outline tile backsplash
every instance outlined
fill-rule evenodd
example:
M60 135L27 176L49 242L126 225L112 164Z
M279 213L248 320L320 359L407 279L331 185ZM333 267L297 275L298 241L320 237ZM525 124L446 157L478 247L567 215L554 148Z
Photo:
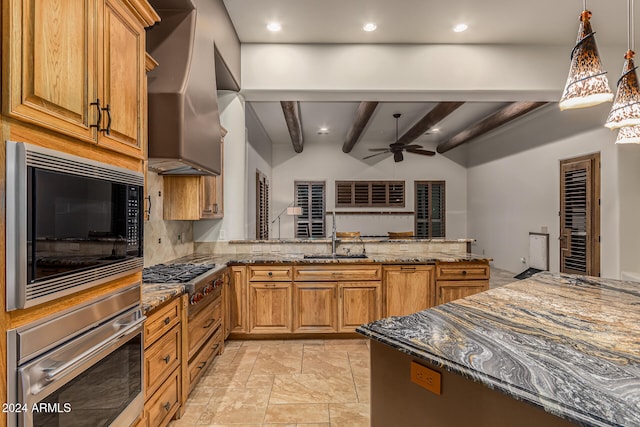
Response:
M144 263L145 267L169 261L193 253L194 249L193 232L193 221L163 221L163 177L153 172L149 171L147 175L147 193L150 197L151 205L149 220L144 223Z

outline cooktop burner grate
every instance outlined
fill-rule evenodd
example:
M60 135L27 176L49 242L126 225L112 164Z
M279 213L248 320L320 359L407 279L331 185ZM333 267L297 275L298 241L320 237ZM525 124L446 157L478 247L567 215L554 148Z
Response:
M159 264L154 266L145 268L143 270L143 283L186 283L206 272L214 268L216 264Z

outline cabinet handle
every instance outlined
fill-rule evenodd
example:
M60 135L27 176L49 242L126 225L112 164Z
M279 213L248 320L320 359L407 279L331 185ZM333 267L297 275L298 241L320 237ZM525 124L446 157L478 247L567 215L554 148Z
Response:
M197 367L197 369L202 369L206 366L206 362L201 362Z
M466 269L465 271L464 269L461 273L463 274L461 275L466 275L467 273Z
M268 274L269 277L272 277L273 276L273 272L271 271L269 271Z
M166 317L164 320L164 324L167 325L169 324L171 320L170 317Z
M416 271L416 268L414 267L401 267L401 271L414 272Z
M218 205L216 202L214 205L214 213L218 213Z
M92 124L91 123L90 128L95 128L99 131L101 130L100 126L102 119L102 110L100 106L100 101L98 97L95 102L90 103L90 106L96 106L97 108L98 116L96 122L96 124Z
M167 365L171 359L170 355L165 356L167 357L162 358L163 362L164 361Z
M215 324L215 319L210 319L209 323L202 327L205 329L209 328L214 322Z
M161 406L167 411L169 411L171 407L171 404L168 402Z
M107 127L98 130L102 131L106 133L106 135L110 135L110 131L112 120L112 118L110 110L110 104L107 104L105 108L101 109L104 111L106 111L108 119L107 120Z
M151 197L150 195L146 197L145 196L145 200L147 200L148 206L146 210L146 214L150 217L151 211Z
M206 213L213 213L213 210L211 209L203 209L203 212Z
M217 348L218 348L220 344L218 343L216 343L212 348L213 351L217 350Z
M266 287L274 287L277 285L273 283L267 283L263 285Z

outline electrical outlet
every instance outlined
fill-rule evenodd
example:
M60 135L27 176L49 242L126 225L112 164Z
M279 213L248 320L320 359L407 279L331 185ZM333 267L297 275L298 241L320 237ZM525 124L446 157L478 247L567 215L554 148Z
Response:
M262 249L260 245L252 245L251 250L252 253L261 253L262 251Z
M280 245L271 245L271 251L274 253L280 253L281 250Z
M220 240L224 240L226 239L225 230L222 228L221 227L219 234L219 238Z
M408 244L402 244L399 246L399 250L403 252L407 252L409 249Z
M180 233L179 233L177 237L177 240L180 242L182 239L182 237Z
M161 242L161 238L158 238L158 244L161 244L162 240Z

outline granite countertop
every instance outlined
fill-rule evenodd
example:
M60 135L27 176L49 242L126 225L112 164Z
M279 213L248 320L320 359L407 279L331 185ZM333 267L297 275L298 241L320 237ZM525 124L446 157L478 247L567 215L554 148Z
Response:
M145 315L165 302L175 297L182 295L185 290L185 286L179 283L165 283L161 284L143 283L142 286L142 310Z
M407 316L382 319L360 327L357 332L411 355L464 376L515 398L541 407L546 411L585 426L640 426L640 284L582 276L552 274L544 272L524 280Z
M422 242L447 243L472 243L476 241L475 239L465 238L458 239L436 238L420 238L416 237L391 239L385 236L364 236L360 237L339 237L336 241L347 242L358 242L362 241L366 243L399 243ZM333 238L329 237L311 238L294 238L272 239L260 239L232 240L228 242L232 244L251 244L268 243L272 244L305 243L331 243Z

